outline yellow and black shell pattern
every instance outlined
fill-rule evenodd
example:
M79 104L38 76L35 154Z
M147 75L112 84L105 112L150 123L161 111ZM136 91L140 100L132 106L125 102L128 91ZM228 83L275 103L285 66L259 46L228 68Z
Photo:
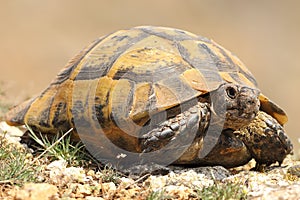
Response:
M99 129L95 125L89 124L88 119L93 118L99 123L102 131L110 140L128 150L139 151L135 134L149 119L152 115L179 105L216 89L224 82L231 82L256 88L257 84L255 78L240 60L230 52L211 40L179 29L148 26L141 26L115 32L98 39L87 47L70 61L44 91L38 96L12 109L6 116L7 122L12 125L18 125L27 124L42 132L49 133L55 133L60 130L65 131L71 128L76 128L76 120L86 121L87 126ZM281 109L261 94L262 103L266 111L274 117L282 124L286 122L286 115ZM133 134L123 134L129 131Z

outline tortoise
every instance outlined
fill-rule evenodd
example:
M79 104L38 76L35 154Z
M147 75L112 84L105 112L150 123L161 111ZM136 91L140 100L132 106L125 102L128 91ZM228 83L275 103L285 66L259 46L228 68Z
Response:
M97 158L104 162L109 162L119 166L132 166L153 163L164 165L174 164L183 165L221 165L228 168L244 165L254 158L258 166L269 165L277 162L281 164L286 156L292 152L292 145L283 128L288 116L281 108L260 92L254 77L242 62L233 54L210 39L185 31L173 28L149 26L141 26L114 32L96 40L88 46L72 59L68 63L46 89L39 95L11 109L6 115L6 123L16 126L26 124L35 130L50 135L73 128L73 140L83 140L87 148Z

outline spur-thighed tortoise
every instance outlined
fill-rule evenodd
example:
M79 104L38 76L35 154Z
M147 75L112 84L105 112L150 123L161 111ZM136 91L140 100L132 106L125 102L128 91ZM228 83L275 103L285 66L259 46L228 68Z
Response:
M231 53L211 40L182 30L161 27L143 26L118 31L100 38L95 41L69 62L47 89L37 96L10 110L6 115L6 122L11 125L21 125L26 124L40 132L54 134L74 128L74 135L83 140L89 150L99 159L121 165L132 165L152 162L160 164L221 165L228 167L243 165L253 158L260 164L269 165L278 161L280 165L283 160L292 150L292 145L282 126L287 120L287 116L281 108L259 92L255 78L239 59Z

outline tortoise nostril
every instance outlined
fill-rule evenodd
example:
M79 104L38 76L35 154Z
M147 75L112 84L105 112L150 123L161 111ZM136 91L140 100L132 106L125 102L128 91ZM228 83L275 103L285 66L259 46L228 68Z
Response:
M253 100L248 100L247 103L251 105L252 105L256 102Z

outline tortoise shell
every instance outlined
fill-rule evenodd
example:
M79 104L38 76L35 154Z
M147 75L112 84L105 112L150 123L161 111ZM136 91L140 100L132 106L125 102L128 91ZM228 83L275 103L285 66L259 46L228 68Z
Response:
M65 131L73 127L79 132L93 128L94 134L83 133L92 140L98 132L104 133L109 139L123 148L132 151L140 151L137 142L136 136L141 127L145 126L152 116L167 110L169 114L173 112L172 108L179 106L186 102L204 95L218 88L222 83L227 82L248 86L254 88L258 88L255 78L240 60L230 52L211 40L179 29L148 26L143 26L115 32L98 39L87 47L70 61L44 91L38 96L16 107L6 114L6 122L11 125L19 125L26 124L44 133L55 133L60 130ZM286 113L261 93L260 97L261 109L277 119L280 124L284 124L287 120ZM81 131L78 130L78 124L83 127Z

